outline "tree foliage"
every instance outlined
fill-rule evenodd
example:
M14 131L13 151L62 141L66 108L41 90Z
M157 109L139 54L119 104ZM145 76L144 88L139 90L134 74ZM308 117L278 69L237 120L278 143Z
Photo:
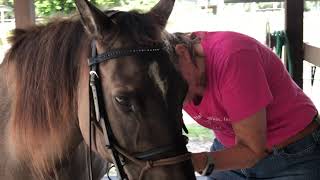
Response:
M35 0L35 9L37 16L43 17L44 16L48 16L59 13L60 14L68 14L72 13L76 9L75 5L74 0ZM91 0L92 3L98 6L106 6L111 7L116 6L120 4L120 0Z
M75 6L74 0L34 0L36 15L38 17L44 17L53 15L59 13L57 14L65 15L69 14L75 11L76 7ZM143 9L141 10L148 8L153 5L158 1L156 0L90 0L91 2L99 7L102 7L103 9L110 8L118 6L124 6L131 7L131 9L136 8ZM0 4L7 5L5 6L13 7L13 1L15 0L0 0Z
M0 0L0 5L7 5L5 6L13 7L13 0Z

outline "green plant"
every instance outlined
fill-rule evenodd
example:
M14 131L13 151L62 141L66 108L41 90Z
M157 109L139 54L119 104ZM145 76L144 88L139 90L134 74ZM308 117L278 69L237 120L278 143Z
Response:
M197 124L191 124L186 126L189 132L187 135L190 139L197 140L210 140L210 142L213 138L213 134L211 130L203 127Z

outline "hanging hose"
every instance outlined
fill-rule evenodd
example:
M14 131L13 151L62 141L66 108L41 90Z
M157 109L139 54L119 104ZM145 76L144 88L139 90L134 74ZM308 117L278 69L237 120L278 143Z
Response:
M286 40L285 42L284 32L282 31L278 31L274 32L274 35L276 39L276 53L281 59L282 57L282 49L284 45L285 47Z
M292 54L290 50L290 44L287 36L285 32L283 31L276 31L271 34L270 32L266 32L269 33L267 36L268 37L267 42L269 47L273 49L274 47L276 53L281 60L282 58L283 47L285 48L286 52L287 61L286 63L286 67L288 71L291 76L293 75L293 69Z
M286 67L290 75L292 76L294 71L294 67L292 59L292 54L290 48L290 43L288 38L285 32L283 31L276 31L271 34L271 33L267 31L267 45L272 49L274 49L279 58L282 59L282 53L283 47L285 48L287 60L286 65ZM312 66L311 69L311 86L313 86L314 82L315 75L316 71L316 66ZM267 27L269 26L267 23Z
M288 38L285 32L283 32L283 35L285 40L285 44L287 59L286 67L291 76L293 76L294 72L294 67L293 63L294 63L292 60L292 54L290 46L290 43Z

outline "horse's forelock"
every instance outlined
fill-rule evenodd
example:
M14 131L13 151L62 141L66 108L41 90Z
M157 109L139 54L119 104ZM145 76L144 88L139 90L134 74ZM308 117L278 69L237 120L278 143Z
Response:
M126 46L132 48L132 46L151 46L155 44L158 44L162 42L161 35L162 27L154 21L154 17L147 14L144 14L137 11L132 11L128 12L119 12L112 16L112 19L116 24L111 33L107 37L113 37L113 39L117 39L117 41L121 43L121 48ZM112 42L112 40L108 39L104 39L103 42Z

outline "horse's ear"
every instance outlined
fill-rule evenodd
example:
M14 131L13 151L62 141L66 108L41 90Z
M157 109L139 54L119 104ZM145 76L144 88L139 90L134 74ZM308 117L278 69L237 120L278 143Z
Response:
M89 2L86 0L76 0L76 5L81 17L82 24L83 24L88 33L94 37L98 38L102 36L102 33L104 29L105 31L107 27L112 25L112 22L109 17Z
M175 0L160 0L151 10L151 11L147 13L152 16L157 20L159 25L164 29L166 25L170 15L172 11L174 6Z

